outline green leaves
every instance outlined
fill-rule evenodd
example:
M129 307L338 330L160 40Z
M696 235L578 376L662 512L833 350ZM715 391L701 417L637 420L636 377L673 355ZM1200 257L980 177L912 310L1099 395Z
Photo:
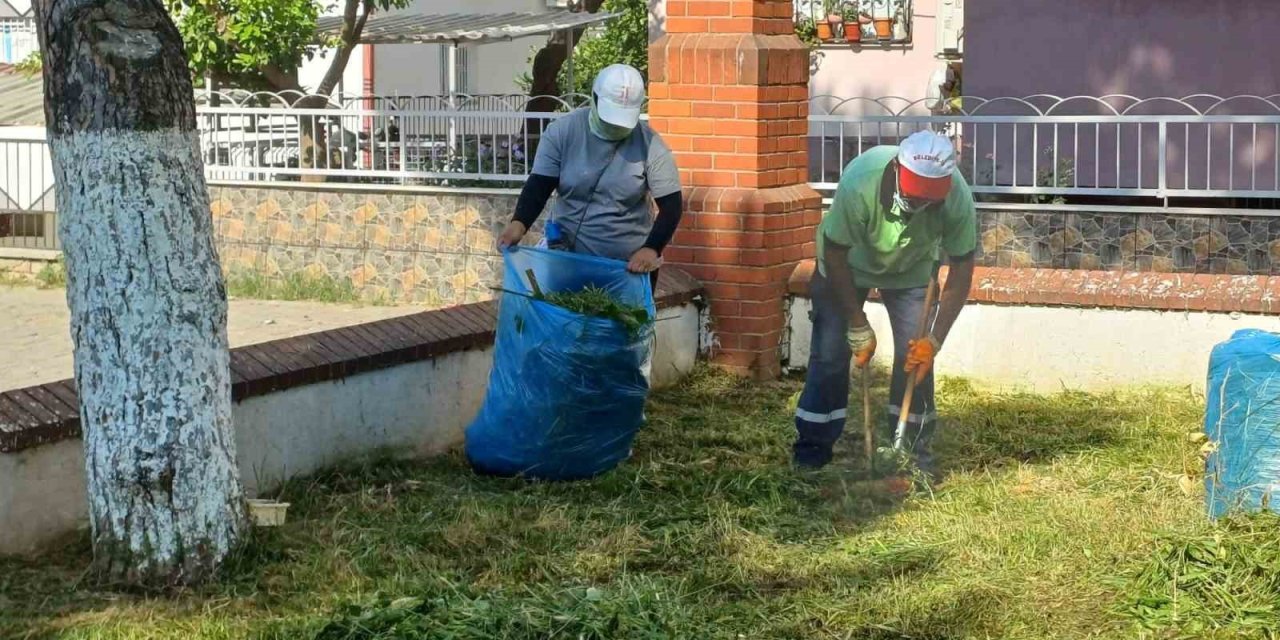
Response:
M304 59L310 59L318 46L316 28L318 17L346 7L333 2L310 0L169 0L169 6L184 40L191 68L196 76L212 73L242 86L264 85L263 68L272 67L284 74L294 74ZM409 0L375 0L372 5L377 12L408 6ZM335 47L341 44L336 38L324 43ZM344 0L344 3L359 3L359 0Z
M568 64L560 70L559 85L568 93L590 94L592 82L597 73L608 65L619 63L627 64L638 69L647 80L648 58L648 0L605 0L601 12L620 12L621 15L609 21L603 29L592 31L585 35L575 48L573 53L574 71L573 86L568 85Z

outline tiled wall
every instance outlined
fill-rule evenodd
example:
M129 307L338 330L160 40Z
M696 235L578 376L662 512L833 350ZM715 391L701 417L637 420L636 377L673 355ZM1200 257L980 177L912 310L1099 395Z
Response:
M253 272L273 279L299 272L351 282L364 298L416 303L433 308L488 299L501 276L501 259L494 251L495 238L514 210L516 195L497 193L442 192L415 194L354 192L280 188L211 187L211 201L221 259L227 273Z
M1257 216L1203 216L1150 213L1087 213L1002 211L980 211L980 237L981 265L995 267L1029 267L1154 272L1250 275L1280 275L1280 219Z

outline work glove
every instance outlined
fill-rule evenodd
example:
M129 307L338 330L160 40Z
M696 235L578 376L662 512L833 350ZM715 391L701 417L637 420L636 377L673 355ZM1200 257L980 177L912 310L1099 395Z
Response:
M924 339L909 341L904 371L909 374L914 374L917 385L921 383L931 370L937 353L942 345L931 335Z
M848 330L846 338L853 355L853 363L855 367L861 369L866 367L874 355L877 345L875 333L869 324L861 327L852 327Z

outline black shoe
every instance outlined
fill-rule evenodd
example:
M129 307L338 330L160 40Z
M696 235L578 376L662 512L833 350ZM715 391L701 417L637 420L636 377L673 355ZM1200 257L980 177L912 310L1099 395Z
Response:
M813 446L804 446L796 445L793 450L792 465L798 469L805 470L817 470L822 468L829 464L833 458L833 451L829 448L824 448Z

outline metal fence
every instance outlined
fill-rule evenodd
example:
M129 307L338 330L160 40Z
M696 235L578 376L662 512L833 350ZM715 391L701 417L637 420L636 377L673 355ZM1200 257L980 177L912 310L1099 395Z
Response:
M1244 201L1280 199L1280 97L1239 96L1228 98L1204 95L1184 98L1139 99L1127 96L1073 97L1040 96L996 99L963 98L952 101L946 114L920 115L911 112L918 104L857 99L835 102L810 114L810 179L818 190L833 190L846 163L871 146L895 143L916 130L931 129L949 134L956 143L962 170L977 193L992 197L1024 197L1029 204L1085 198L1092 202L1108 199L1119 205L1146 199L1166 207L1172 199L1182 199L1200 206L1238 206Z
M0 128L0 248L47 249L59 249L53 191L54 180L49 149L43 137L5 135Z
M278 181L322 179L328 182L349 182L399 185L510 186L524 181L540 132L553 120L588 101L585 95L536 98L509 95L393 96L329 99L324 97L283 94L216 93L200 95L198 113L202 148L210 179L233 181Z
M1118 96L1090 97L958 98L929 109L909 100L818 97L811 101L809 141L810 182L820 191L832 192L847 164L873 145L894 144L918 129L945 131L957 144L961 167L979 198L1012 202L1029 207L1064 204L1183 207L1201 210L1280 209L1280 97L1198 95L1179 99ZM540 98L537 112L527 96L394 96L330 99L289 93L199 93L197 103L201 145L209 180L259 182L322 180L328 183L515 187L527 176L541 131L552 121L588 101L585 95ZM44 140L4 136L0 129L0 246L56 248L51 164Z

